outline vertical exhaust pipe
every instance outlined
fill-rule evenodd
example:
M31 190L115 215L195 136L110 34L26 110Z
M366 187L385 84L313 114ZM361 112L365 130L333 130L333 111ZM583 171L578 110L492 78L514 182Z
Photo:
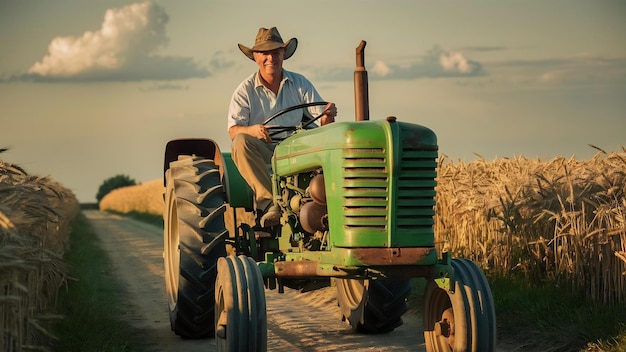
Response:
M365 121L369 120L368 82L367 72L365 68L364 59L365 61L364 52L366 42L362 40L356 50L356 67L354 73L355 104L355 121Z

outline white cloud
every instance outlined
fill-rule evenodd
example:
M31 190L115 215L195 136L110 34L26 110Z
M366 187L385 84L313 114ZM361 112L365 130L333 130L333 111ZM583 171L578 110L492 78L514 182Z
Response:
M135 80L158 79L179 79L208 76L208 71L199 67L189 58L175 57L164 57L155 55L158 49L166 45L168 41L165 28L169 19L164 9L151 2L134 3L118 9L110 9L106 11L103 22L99 30L86 32L79 36L58 37L53 39L48 48L49 52L42 60L34 64L28 71L29 76L39 80Z
M550 71L543 73L540 77L540 81L548 83L549 82L554 82L562 78L563 74L563 71Z
M460 52L449 50L444 50L438 46L434 46L423 55L409 58L404 58L399 62L395 62L391 59L383 61L378 59L368 71L373 74L369 78L382 80L436 78L479 77L487 75L480 62L470 59ZM312 68L316 80L337 81L353 80L353 67L344 66L340 67L334 66L327 68Z
M441 52L439 58L439 62L442 68L446 71L452 72L456 72L464 74L470 73L474 71L474 67L470 61L464 57L462 53L453 51L446 52Z
M392 71L384 62L379 60L380 61L376 61L370 71L383 77L386 76L392 72Z

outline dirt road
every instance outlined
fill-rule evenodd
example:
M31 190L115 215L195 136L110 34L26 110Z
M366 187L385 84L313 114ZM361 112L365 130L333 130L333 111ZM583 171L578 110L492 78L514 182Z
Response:
M113 274L125 291L124 307L127 312L127 319L144 335L142 339L148 343L153 351L216 351L214 339L196 340L184 340L175 335L170 329L165 289L162 250L162 229L123 217L96 211L84 211L100 239L102 247L108 252L113 265ZM341 321L341 315L337 306L334 288L328 288L303 294L286 288L283 295L274 290L266 290L268 326L268 351L275 351L425 351L420 319L416 315L406 314L404 318L405 324L391 333L382 335L365 335L352 333L349 327Z

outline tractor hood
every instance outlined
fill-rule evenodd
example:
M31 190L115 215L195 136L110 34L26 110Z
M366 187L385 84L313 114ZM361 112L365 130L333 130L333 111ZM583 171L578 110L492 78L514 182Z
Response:
M327 201L332 245L340 247L412 247L431 246L434 240L433 226L437 149L436 135L429 129L419 125L398 122L392 117L384 121L368 121L335 123L312 130L300 132L290 137L276 147L273 160L274 182L279 185L281 177L322 169L324 176L324 184Z
M430 129L420 125L395 121L395 117L391 117L386 120L374 121L344 122L338 122L310 130L303 130L286 139L275 148L273 170L282 177L307 170L312 170L324 165L339 167L338 160L332 156L334 153L323 153L323 151L354 149L383 148L384 153L401 148L419 150L437 151L437 139L435 133Z

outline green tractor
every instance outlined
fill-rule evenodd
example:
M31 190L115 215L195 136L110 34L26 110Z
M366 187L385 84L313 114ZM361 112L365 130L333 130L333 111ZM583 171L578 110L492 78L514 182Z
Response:
M284 287L312 290L334 280L340 309L344 319L355 331L365 333L388 333L402 324L402 316L408 309L406 300L411 291L410 278L427 278L423 314L424 334L427 351L493 351L495 347L495 310L489 285L482 270L470 260L450 257L447 252L439 253L435 246L433 225L438 147L435 134L428 128L389 117L378 121L369 121L367 75L364 65L365 41L356 48L355 90L356 122L338 122L313 129L299 129L276 146L271 166L274 199L283 212L280 224L269 229L237 220L237 211L227 211L228 207L253 211L253 193L238 171L229 152L222 152L215 141L207 139L183 139L170 141L166 147L164 168L165 200L164 260L171 329L183 338L215 337L219 351L267 350L267 330L265 289L278 289L282 294ZM226 213L234 225L234 234L226 229Z

